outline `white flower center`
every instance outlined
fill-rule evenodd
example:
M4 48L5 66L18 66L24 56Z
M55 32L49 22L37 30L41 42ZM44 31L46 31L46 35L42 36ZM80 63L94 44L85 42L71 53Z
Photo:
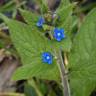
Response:
M61 34L59 33L56 35L61 36Z
M48 60L51 58L48 56L45 58Z

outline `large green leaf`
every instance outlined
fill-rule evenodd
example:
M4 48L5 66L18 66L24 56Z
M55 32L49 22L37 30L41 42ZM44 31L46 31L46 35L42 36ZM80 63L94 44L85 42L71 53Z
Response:
M13 77L14 80L29 79L32 77L36 77L42 79L53 80L57 80L58 81L60 79L58 70L57 66L55 62L51 65L45 64L41 62L41 58L40 60L36 59L38 60L35 59L35 62L32 58L32 63L28 65L23 66L19 68L18 68Z
M80 29L74 41L73 48L73 49L70 55L69 62L70 65L69 66L71 70L69 75L70 79L70 84L71 88L72 96L90 96L91 92L93 91L96 86L96 41L95 43L96 39L96 18L95 20L96 14L96 7L95 9L91 11L88 15L80 28Z
M57 63L53 61L53 64L49 65L48 64L44 64L42 61L42 52L53 52L51 47L50 46L49 42L46 38L42 36L42 34L29 26L25 24L18 21L14 20L11 19L11 20L4 16L5 15L0 14L0 16L5 22L8 26L9 28L12 40L17 50L21 57L22 63L25 64L21 67L17 69L13 78L16 80L25 79L32 77L35 77L33 76L43 79L45 79L58 80L59 76L59 72L58 68L56 64Z

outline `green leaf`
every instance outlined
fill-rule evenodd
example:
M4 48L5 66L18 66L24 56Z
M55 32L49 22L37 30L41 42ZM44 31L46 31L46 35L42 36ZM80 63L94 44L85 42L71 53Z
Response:
M29 11L21 9L19 9L20 12L26 23L31 27L35 29L35 32L37 30L38 32L38 28L40 32L44 30L43 29L39 29L36 24L37 24L38 20L40 15L34 12Z
M38 20L40 16L40 15L34 12L29 11L21 9L19 9L20 12L26 23L30 26L35 29L35 32L37 30L38 32L38 28L40 32L44 30L43 29L39 29L36 24L37 24Z
M32 77L36 77L42 79L53 80L57 80L58 82L59 78L60 80L59 75L58 69L55 61L52 65L50 65L42 63L41 59L39 58L41 60L35 60L37 59L33 60L32 59L32 63L28 65L24 65L24 66L18 68L13 77L14 80L29 79Z
M64 3L63 1L63 0L62 1L62 2L67 6L62 6L62 8L60 7L62 9L58 10L57 9L57 13L59 17L60 15L59 26L57 27L64 28L65 33L66 37L65 39L60 42L55 41L57 40L52 41L52 45L57 49L62 48L64 51L69 52L70 52L72 43L71 41L71 37L72 25L72 10L74 6L74 4L71 4L67 2L68 0ZM70 5L66 5L65 3L68 3Z
M66 34L69 35L70 35L72 28L71 30L72 26L71 28L72 24L72 13L73 9L75 6L75 4L68 4L70 5L62 6L62 8L58 11L57 12L57 13L60 17L59 23L60 21L59 27L65 28L64 29Z
M96 18L95 20L96 14L96 8L94 9L90 12L81 26L79 31L74 41L73 48L72 53L71 51L69 58L70 56L69 60L70 74L69 73L70 80L70 84L71 88L72 96L90 96L91 92L95 89L96 85L96 42L95 44L96 38Z
M39 17L37 13L25 10L21 9L19 9L19 10L25 21L27 23L33 27L34 26L36 26L36 22L38 21L38 17Z
M43 15L44 13L48 11L48 6L46 0L40 0L36 2L39 3L39 6L41 10L41 14Z
M7 2L4 6L0 6L0 12L13 11L14 8L15 10L16 6L14 2L14 1L11 1Z
M74 7L74 4L69 4L65 6L61 6L63 7L61 9L56 11L57 13L60 17L60 21L61 25L63 23L65 23L65 22L68 18L68 17L72 15L72 11Z
M32 79L30 79L29 81L28 79L28 84L34 88L37 94L36 96L43 96L43 95L39 88L38 87L38 83Z
M37 96L37 94L34 87L28 84L25 84L24 88L24 92L26 96Z
M59 13L59 9L60 10L64 7L70 4L70 1L68 0L61 0L60 4L58 9L57 9Z
M35 30L29 26L25 24L15 20L9 19L3 15L1 13L0 16L5 22L8 26L9 28L12 40L17 50L20 55L22 62L24 65L21 67L17 69L17 72L16 70L14 77L13 75L14 80L26 79L31 77L35 77L34 76L42 79L57 80L58 80L59 76L59 72L58 67L56 64L56 62L52 62L54 63L50 65L46 64L45 65L42 61L42 52L51 52L53 55L52 51L53 53L52 47L51 49L49 41L36 30Z

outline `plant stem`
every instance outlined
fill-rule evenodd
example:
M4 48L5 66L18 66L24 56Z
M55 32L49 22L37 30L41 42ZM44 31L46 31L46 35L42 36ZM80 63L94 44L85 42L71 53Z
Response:
M68 80L68 79L65 66L64 63L62 56L62 54L60 50L58 53L58 58L59 68L61 73L62 83L64 96L71 96L70 91Z

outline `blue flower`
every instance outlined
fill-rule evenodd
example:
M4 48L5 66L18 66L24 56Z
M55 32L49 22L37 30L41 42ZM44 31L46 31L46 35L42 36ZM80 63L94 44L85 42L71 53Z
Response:
M61 40L65 38L64 29L62 28L58 29L60 28L55 28L54 30L54 34L53 35L56 40L60 42Z
M42 27L45 22L44 18L42 17L40 17L36 25L38 26L36 27Z
M52 54L48 52L43 52L42 55L42 60L43 62L48 64L52 64L53 58Z

